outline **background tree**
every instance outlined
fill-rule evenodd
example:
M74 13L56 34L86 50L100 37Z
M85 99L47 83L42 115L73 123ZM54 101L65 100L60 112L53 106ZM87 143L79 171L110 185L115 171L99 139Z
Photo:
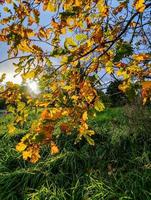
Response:
M128 99L126 95L126 94L119 89L119 85L123 84L122 83L122 81L120 80L114 80L116 81L112 81L108 87L107 90L106 94L108 95L111 102L111 106L122 106L126 104L127 102L128 104Z

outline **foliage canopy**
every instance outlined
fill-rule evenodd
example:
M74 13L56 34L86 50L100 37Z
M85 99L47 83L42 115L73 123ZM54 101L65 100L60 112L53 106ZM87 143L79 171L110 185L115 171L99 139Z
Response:
M8 105L8 111L13 113L14 119L12 123L8 125L9 132L12 133L18 128L23 127L29 116L30 111L34 108L39 109L41 113L38 119L34 120L28 132L16 147L17 150L22 153L24 159L36 163L40 157L40 150L41 146L46 144L50 145L51 153L54 154L60 152L54 141L54 136L58 136L61 133L70 134L73 130L77 132L76 143L84 137L93 146L95 141L90 137L96 133L89 127L87 122L89 117L94 115L93 110L102 111L104 106L100 99L96 89L97 85L103 85L103 77L107 74L122 77L123 81L119 88L125 92L131 87L131 83L135 81L143 88L143 102L145 103L150 97L150 82L143 82L150 77L151 69L149 48L151 44L149 36L149 11L151 7L150 0L137 0L133 1L125 0L121 1L99 0L35 0L23 1L1 0L2 14L2 18L0 21L0 41L8 44L8 59L0 61L2 63L8 60L17 60L14 64L16 75L20 74L24 81L31 79L38 79L42 90L38 97L32 98L30 94L26 94L26 102L23 101L24 91L21 91L18 85L8 82L5 88L1 86L1 95L6 98ZM46 24L42 21L44 15ZM3 74L1 83L5 77Z

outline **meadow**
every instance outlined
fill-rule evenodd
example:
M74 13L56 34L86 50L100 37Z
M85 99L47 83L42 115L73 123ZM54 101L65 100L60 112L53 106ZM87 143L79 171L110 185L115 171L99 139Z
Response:
M151 113L150 108L138 106L128 106L113 108L107 108L104 112L98 113L95 119L90 118L89 123L96 133L93 137L95 145L91 146L84 140L77 144L73 145L76 136L76 132L69 136L63 134L55 139L60 149L60 153L54 156L50 155L50 149L46 147L42 149L42 159L36 164L32 164L24 161L19 153L15 149L15 145L27 130L30 123L30 119L25 128L14 135L8 135L6 125L11 119L11 114L5 115L1 113L0 120L0 200L150 200L151 198L151 139L150 135L151 131ZM35 117L32 113L31 118Z

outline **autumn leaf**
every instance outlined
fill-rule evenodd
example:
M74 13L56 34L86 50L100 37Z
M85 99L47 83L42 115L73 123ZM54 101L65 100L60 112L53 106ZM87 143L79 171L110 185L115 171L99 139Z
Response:
M12 3L12 0L5 0L7 4L8 2L8 4Z
M0 41L3 42L7 41L7 37L4 35L0 34Z
M145 81L141 83L142 87L142 89L141 93L143 101L143 105L145 105L148 100L151 99L151 81Z
M70 38L66 38L64 45L66 49L67 47L67 49L71 46L72 47L76 47L77 45L75 41L74 42L73 38L69 37Z
M134 4L135 7L137 11L141 13L142 12L144 11L145 7L146 7L144 3L145 3L145 0L136 0Z
M145 89L151 89L151 81L146 81L142 82L142 88Z
M43 111L41 115L41 117L43 120L51 118L50 117L50 111L46 109L46 110Z
M77 34L75 37L77 41L83 41L87 39L87 35L83 34Z
M94 104L95 111L96 110L100 112L104 110L105 108L104 104L99 100L96 100Z
M22 75L22 78L26 80L27 79L33 79L35 76L35 71L33 70L31 71L26 73Z
M32 49L31 49L29 41L25 39L21 40L21 41L19 45L18 44L18 48L20 51L27 52L32 52Z
M21 152L25 150L27 146L25 143L21 142L19 142L16 146L16 150L19 152Z
M50 146L51 150L51 155L55 155L55 154L59 153L59 149L57 145L52 141L51 142Z
M32 154L32 152L28 150L27 151L23 151L22 156L23 154L23 159L26 160L29 158L31 158Z
M3 82L5 80L6 76L6 75L7 74L3 73L0 78L0 82Z
M128 82L124 82L118 86L119 90L123 91L121 92L126 92L130 87L130 85L129 80Z
M72 86L68 85L70 86L67 85L62 88L67 91L68 91L72 89Z
M114 69L113 71L113 65L112 61L108 61L105 66L106 70L109 74L113 73Z
M82 3L81 0L75 0L75 6L80 7Z
M135 59L136 61L140 61L149 60L151 57L151 56L150 56L147 54L135 54L132 56L134 60Z
M40 153L39 155L40 148L39 150L39 145L35 144L31 145L27 148L27 149L22 152L22 155L24 160L28 160L32 163L36 163L40 158Z
M14 134L16 130L16 128L13 123L11 123L7 125L9 135L10 134Z
M88 119L87 112L88 111L85 111L82 116L82 120L85 121Z
M120 3L120 5L116 7L113 11L113 15L114 14L116 15L120 12L126 7L127 3L128 2L124 2Z
M56 10L56 6L51 2L53 1L48 1L47 8L45 9L51 12L55 12Z
M103 17L107 17L108 15L108 8L105 4L105 1L103 0L98 0L97 6L101 16Z

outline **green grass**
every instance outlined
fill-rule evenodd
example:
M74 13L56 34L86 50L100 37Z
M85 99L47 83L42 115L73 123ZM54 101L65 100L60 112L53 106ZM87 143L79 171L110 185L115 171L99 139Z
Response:
M100 122L104 121L108 121L108 120L110 121L114 119L118 119L122 116L123 112L123 108L121 107L117 107L113 108L106 108L105 111L98 113L97 114L97 118L96 120Z
M19 139L19 136L9 136L4 124L8 123L11 117L9 115L2 118L0 118L0 124L2 124L0 145L0 200L74 200L125 200L129 199L134 200L151 200L151 191L150 187L151 183L151 151L151 139L150 134L151 124L150 111L147 109L128 107L124 108L111 108L101 113L98 113L96 120L90 120L90 125L98 133L94 136L95 146L88 145L85 140L73 146L75 136L74 132L71 136L62 135L58 138L57 143L60 147L61 153L55 156L51 156L49 153L49 148L45 147L42 151L42 158L38 163L34 165L22 160L21 156L15 150L15 145Z

